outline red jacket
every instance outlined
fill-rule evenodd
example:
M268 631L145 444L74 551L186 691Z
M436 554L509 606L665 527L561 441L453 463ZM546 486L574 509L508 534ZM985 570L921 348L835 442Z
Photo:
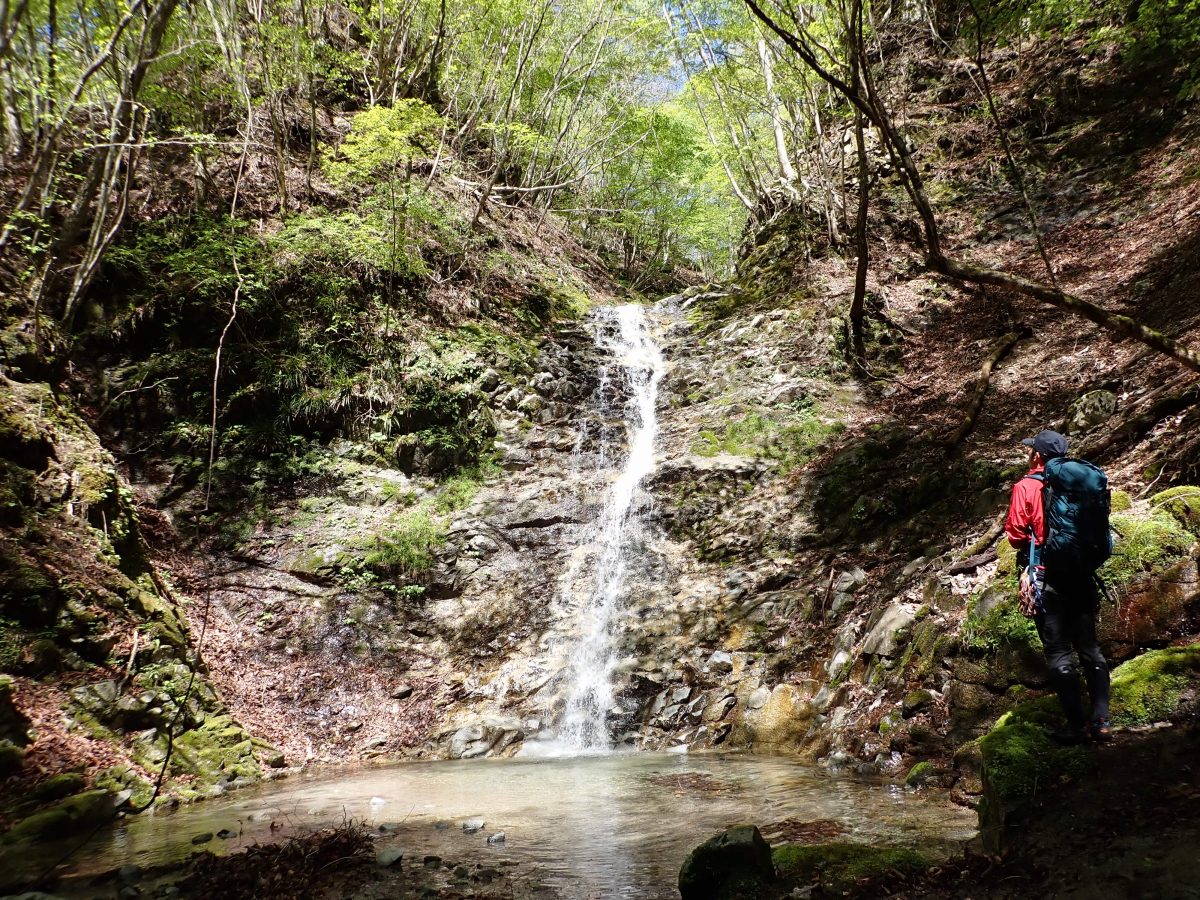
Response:
M1034 527L1037 542L1040 547L1045 541L1045 528L1042 499L1042 481L1027 476L1043 473L1043 466L1039 463L1013 486L1011 502L1005 524L1005 531L1011 545L1020 549L1028 546L1029 525Z

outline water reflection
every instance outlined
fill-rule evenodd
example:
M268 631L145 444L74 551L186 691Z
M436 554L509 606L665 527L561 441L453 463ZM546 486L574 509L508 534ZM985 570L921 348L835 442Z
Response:
M673 898L678 868L691 847L729 825L749 821L763 826L784 820L835 820L848 838L951 854L975 833L975 815L939 799L912 795L886 785L828 776L786 759L727 755L685 756L641 753L552 760L523 759L401 764L297 777L169 813L135 818L96 839L73 861L77 873L93 872L131 863L147 866L179 859L195 851L193 836L225 829L232 837L214 839L203 848L226 851L350 819L389 829L381 841L404 848L408 859L430 854L471 862L519 861L523 872L534 867L561 897ZM460 825L474 816L485 819L483 831L466 835ZM488 845L485 838L502 830L507 838L502 845Z

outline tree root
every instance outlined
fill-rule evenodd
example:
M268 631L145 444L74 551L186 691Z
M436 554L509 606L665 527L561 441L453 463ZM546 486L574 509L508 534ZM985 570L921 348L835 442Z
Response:
M982 366L971 396L966 414L960 425L945 442L948 447L956 447L972 431L981 412L993 369L1012 349L1021 340L1031 335L1030 329L1025 328L1020 331L1008 333L997 341Z

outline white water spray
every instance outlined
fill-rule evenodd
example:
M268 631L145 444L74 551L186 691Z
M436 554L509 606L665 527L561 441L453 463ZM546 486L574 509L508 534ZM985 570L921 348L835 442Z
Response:
M605 714L614 704L613 672L617 661L612 629L625 600L625 578L637 529L636 502L641 482L653 471L658 427L656 408L658 386L665 369L662 353L651 337L645 315L640 306L626 305L603 311L598 344L612 356L627 395L624 413L629 448L624 467L610 489L594 532L595 568L590 594L579 613L583 616L581 644L574 651L565 687L566 703L557 741L566 752L594 752L608 750L611 745Z

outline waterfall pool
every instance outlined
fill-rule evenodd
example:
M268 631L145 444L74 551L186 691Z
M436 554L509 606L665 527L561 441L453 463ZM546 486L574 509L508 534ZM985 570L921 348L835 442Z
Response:
M244 789L225 798L133 818L95 836L70 864L70 873L81 878L125 865L149 866L175 862L203 849L224 853L352 820L382 832L376 846L401 848L407 862L433 854L472 865L511 866L540 896L566 898L675 898L679 865L693 847L732 824L754 822L771 838L771 823L829 820L845 830L838 839L916 849L935 857L953 856L976 833L975 813L953 805L941 795L916 794L879 782L828 774L787 758L732 754L671 754L629 753L550 759L517 759L403 763L316 772ZM224 830L235 836L194 847L192 837ZM465 834L462 824L473 817L484 820L483 830ZM488 836L504 831L504 843L488 845Z

